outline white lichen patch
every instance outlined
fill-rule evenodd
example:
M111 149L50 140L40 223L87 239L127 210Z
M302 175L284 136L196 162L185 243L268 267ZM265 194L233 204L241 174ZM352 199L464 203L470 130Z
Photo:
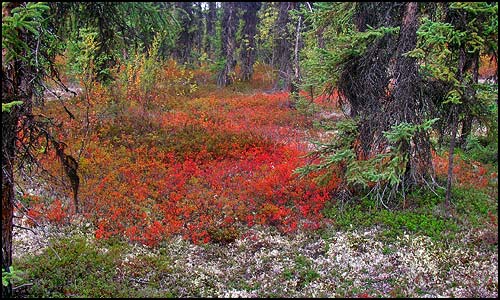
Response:
M120 278L131 281L136 288L145 288L155 281L160 292L168 292L177 297L225 297L230 298L249 297L355 297L362 294L385 297L498 297L498 250L463 242L477 240L471 231L456 237L456 242L449 245L437 244L427 237L409 232L390 242L381 239L382 228L374 227L368 230L338 231L328 228L324 238L311 232L282 235L274 229L255 226L232 243L223 245L215 244L195 245L178 236L154 249L136 245L121 255ZM145 261L150 262L140 270ZM166 266L156 269L157 265Z

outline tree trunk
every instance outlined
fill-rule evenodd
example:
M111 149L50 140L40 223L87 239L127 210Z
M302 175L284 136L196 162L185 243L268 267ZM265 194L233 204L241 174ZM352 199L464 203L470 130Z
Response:
M418 17L418 2L385 2L371 3L365 2L356 4L356 11L354 15L354 22L359 32L366 32L369 28L392 27L400 27L399 34L386 34L369 44L364 54L352 57L344 65L338 81L338 88L341 101L346 101L351 109L351 117L358 117L359 138L358 159L371 158L386 151L390 145L384 133L391 130L394 125L406 123L416 126L422 124L424 116L428 115L429 110L432 104L428 98L422 95L422 80L419 74L416 59L403 55L415 48L417 41ZM399 174L402 179L401 184L394 188L405 194L412 188L426 185L429 180L433 182L433 171L429 137L426 132L418 132L409 140L402 140L398 146L402 155L408 159L403 173Z
M425 111L422 111L423 104L420 95L421 78L418 73L418 67L416 59L404 56L404 54L414 49L417 43L418 15L418 2L407 2L405 9L397 46L394 71L388 90L391 90L390 84L393 84L392 96L394 102L385 107L390 117L392 115L394 119L390 126L402 123L406 123L417 125L424 123L422 117ZM434 176L430 146L429 137L426 132L416 132L409 142L404 141L400 148L408 155L408 162L404 177L404 181L407 186L423 186L426 180Z
M234 59L235 43L235 39L237 27L236 16L236 7L235 2L223 2L222 5L223 10L222 31L222 55L225 57L226 61L223 68L219 73L217 79L217 85L220 87L224 87L233 83L234 69L236 65L236 60Z
M474 118L471 112L467 111L463 120L462 119L462 124L461 135L458 144L459 147L465 150L467 139L471 134L472 130L472 125ZM475 52L472 58L471 57L472 63L472 71L473 73L472 80L474 84L478 84L479 76L479 63L480 57L479 52ZM476 93L474 89L471 89L470 92L471 97L471 101L476 101Z
M2 268L8 272L12 263L12 232L13 228L14 192L14 167L16 163L16 141L18 129L18 123L22 116L31 112L33 84L29 75L33 70L18 58L6 63L5 54L2 50L2 103L8 103L15 100L20 100L24 103L20 106L15 106L8 112L2 112L2 189ZM21 6L21 2L9 3L2 8L2 17L10 16L13 8ZM2 286L2 298L12 296L12 285L10 284L6 287ZM23 32L17 32L19 39L26 41L28 36Z
M465 150L465 149L467 145L467 139L470 135L472 130L472 126L473 118L470 114L466 114L463 119L461 123L462 124L461 133L460 137L458 141L458 145L461 149Z
M456 138L458 127L458 115L459 113L457 104L453 104L451 115L452 113L452 132L450 142L449 152L448 169L446 191L446 197L445 202L448 207L451 202L451 191L453 176L454 152L456 142ZM462 47L459 52L458 74L457 78L461 84L463 81L463 77L464 69L466 61L466 50Z
M204 31L203 16L202 11L201 2L194 2L194 6L192 10L192 19L193 27L197 30L194 30L193 35L193 52L199 54L195 57L191 57L191 62L194 62L194 60L199 58L203 50L203 35Z
M394 66L394 54L397 48L397 36L387 34L369 45L365 53L361 56L354 57L343 66L338 82L338 88L340 100L349 104L350 110L350 117L359 117L360 147L359 157L370 157L385 147L386 141L383 136L383 131L388 131L394 122L384 109L384 105L392 96L388 94L387 89L391 86L390 79L395 77L388 73L388 68L391 62ZM368 2L361 2L356 4L356 10L354 16L354 23L358 31L363 32L367 30L368 26L375 28L401 26L401 17L404 13L401 8L404 4L391 2L372 3Z
M241 47L241 77L242 81L249 81L253 74L253 65L255 61L255 38L257 22L257 13L261 6L261 2L242 2L240 6L244 11L243 15L243 19L245 23L242 34L243 37Z
M449 148L448 166L447 177L446 190L445 203L448 208L451 202L451 192L453 176L454 154L458 124L458 108L456 104L453 104L452 113L451 111L452 117L452 130Z
M179 21L182 27L181 31L179 35L178 43L179 47L176 47L174 54L178 61L183 64L192 62L191 52L193 47L194 41L194 35L190 30L192 26L193 20L192 2L181 2L175 4L184 11L180 12Z
M273 67L278 70L277 80L274 86L275 90L291 90L291 86L293 73L292 60L291 58L294 47L293 42L293 37L287 28L290 21L289 11L295 9L297 3L293 2L279 2L279 12L277 20L275 24L275 30L273 56Z
M2 269L9 271L12 263L12 234L13 224L14 190L13 166L15 162L15 138L16 126L18 118L18 108L13 108L10 113L2 112L2 198ZM11 291L12 286L10 284L6 287L2 286L2 298L6 297L10 297L12 290ZM2 69L2 86L5 86L5 75ZM5 99L3 94L1 99Z
M295 106L295 103L298 99L299 94L300 74L299 54L300 46L300 36L302 16L299 16L299 17L296 30L296 35L294 51L294 64L293 68L294 70L294 74L293 79L291 83L291 88L290 93L292 98L294 102L291 106Z
M216 49L215 48L214 39L216 31L215 32L216 12L216 3L214 2L208 2L208 10L206 18L206 38L205 51L207 54L209 58L214 59L216 52L215 54Z

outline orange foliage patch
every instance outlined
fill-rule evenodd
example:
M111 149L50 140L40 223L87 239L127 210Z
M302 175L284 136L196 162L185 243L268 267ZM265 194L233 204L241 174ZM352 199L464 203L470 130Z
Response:
M497 59L490 56L481 56L480 63L479 74L481 78L489 78L494 76L498 71Z
M486 168L481 163L477 162L469 163L465 161L455 154L454 159L453 168L454 182L463 185L467 185L479 188L484 188L488 186L490 179L497 177L496 173L488 174ZM436 175L441 176L447 176L449 164L448 163L448 154L447 152L440 156L433 152L433 162Z

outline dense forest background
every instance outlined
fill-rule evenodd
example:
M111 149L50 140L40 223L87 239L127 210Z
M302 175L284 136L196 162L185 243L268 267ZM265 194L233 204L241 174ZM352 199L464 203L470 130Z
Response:
M406 282L391 281L389 289L370 284L343 286L332 292L321 279L346 276L315 270L315 259L298 254L294 265L279 272L283 287L294 281L292 296L419 296L417 290L427 295L498 296L498 203L498 2L198 2L2 2L2 296L114 296L118 291L135 296L202 296L225 295L229 282L218 289L165 279L179 271L137 255L135 265L156 270L155 277L145 282L119 259L137 245L154 252L169 248L179 236L188 244L227 249L248 238L255 228L275 231L291 239L305 232L313 239L304 241L306 249L318 237L326 245L336 245L338 234L374 227L383 232L380 252L394 259L393 243L408 232L431 239L447 255L439 264L437 278L449 278L460 240L469 241L471 254L496 259L496 269L484 272L476 290L457 291L455 287L474 285L463 274L436 290L412 283L434 272L411 275L395 268L389 277L399 274ZM50 236L48 248L43 254L13 258L16 251L13 234L17 229ZM286 290L268 291L261 282L246 286L234 277L235 290L245 290L255 296L290 295ZM84 232L94 244L74 238L74 232ZM100 254L98 247L107 247L114 255ZM127 289L128 278L134 278L134 289ZM86 254L75 259L70 252Z

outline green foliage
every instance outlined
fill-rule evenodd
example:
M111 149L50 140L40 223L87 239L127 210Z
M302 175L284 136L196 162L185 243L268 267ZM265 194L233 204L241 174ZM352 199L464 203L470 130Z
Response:
M125 20L126 31L121 34L123 41L121 47L128 48L137 45L139 48L132 50L139 51L142 49L148 49L155 44L157 55L164 59L175 49L177 37L182 25L178 22L176 14L179 10L176 6L166 9L164 3L138 2L124 2L120 4L120 13L123 14L121 21Z
M153 87L157 79L158 74L161 69L161 63L159 63L159 50L160 42L163 38L161 37L165 34L157 34L154 39L150 48L147 54L142 56L141 67L142 65L142 70L140 78L140 86L143 93L149 93Z
M337 204L331 203L323 209L323 214L334 221L335 227L345 230L352 230L362 228L369 228L375 225L381 225L384 229L384 236L390 239L400 236L407 232L419 233L430 237L436 241L447 240L460 231L469 231L475 228L483 228L488 225L489 213L497 214L498 204L494 198L477 189L457 187L453 189L453 202L454 213L450 215L444 212L442 204L444 203L444 190L439 190L436 194L430 191L416 191L408 195L406 201L413 204L409 209L393 210L388 210L376 207L375 199L367 197L360 203L352 203L341 207Z
M432 125L440 119L435 117L434 119L430 119L425 121L421 124L416 125L405 123L405 122L392 126L391 131L385 132L384 131L384 135L388 141L395 144L399 144L402 142L410 142L413 136L418 132L424 132L428 131L432 129Z
M408 160L408 156L403 153L401 146L410 142L416 133L421 131L426 132L430 130L432 126L438 119L431 119L420 124L414 125L406 123L401 123L393 126L390 131L384 132L384 135L389 142L389 151L385 153L380 153L369 159L360 159L357 155L356 151L354 147L354 142L358 135L357 128L357 124L355 120L344 120L337 123L336 128L337 133L335 138L328 144L315 143L320 148L309 155L320 159L320 163L312 164L299 168L294 172L303 177L308 174L324 170L330 171L325 177L324 175L317 177L320 183L329 181L332 168L339 165L346 167L343 170L337 171L336 175L341 177L348 185L354 188L368 189L373 183L376 187L370 192L378 192L387 186L396 187L401 182L403 174L405 173Z
M49 14L51 11L49 4L42 2L25 2L12 9L10 16L2 16L2 45L3 53L2 66L6 67L10 63L14 60L20 62L22 67L31 70L29 85L31 90L36 98L41 98L45 88L43 82L49 77L55 78L52 76L48 76L51 70L53 58L58 54L63 46L58 36L53 32L52 21ZM13 3L2 2L2 8Z
M418 41L416 48L405 55L416 58L420 61L419 69L424 78L430 82L440 81L447 86L444 91L445 96L436 102L441 114L446 115L452 105L457 105L462 113L459 118L463 118L467 115L475 119L495 133L495 126L497 129L498 117L490 114L490 108L496 104L498 97L498 86L487 83L475 82L473 78L474 68L467 68L459 70L461 60L475 60L484 55L491 55L496 56L498 51L498 3L478 2L453 2L445 5L449 10L447 14L453 14L454 18L438 15L432 18L428 16L422 18L421 25L417 31ZM442 123L441 128L447 128L450 124Z
M27 297L48 298L63 298L74 297L83 298L121 297L125 298L174 297L170 292L163 289L159 289L157 284L149 284L138 289L131 281L137 277L146 277L151 276L151 281L161 281L159 275L171 272L171 260L167 255L160 253L160 257L151 256L147 254L139 254L131 259L124 256L133 249L129 245L114 238L95 243L88 241L84 236L75 235L51 241L52 249L47 248L43 253L36 255L26 255L18 263L25 270L26 278L34 284L27 290Z
M221 72L224 68L226 63L226 59L224 58L219 58L211 65L209 71L213 74L217 74Z
M464 158L469 158L473 160L488 164L492 164L498 167L498 140L494 141L488 141L488 139L483 137L481 138L474 135L470 135L467 140Z
M101 252L83 238L63 238L54 242L54 251L48 249L41 255L29 257L26 261L22 262L26 269L30 278L34 284L30 291L30 296L35 297L65 297L69 296L88 297L113 297L121 294L121 287L114 280L117 271L116 269L117 263L120 258L120 247L111 248L107 253ZM35 268L28 266L36 266Z
M484 83L474 86L476 89L476 101L475 105L471 107L471 111L476 117L479 121L480 124L485 126L487 130L486 140L490 143L494 143L498 148L498 84Z
M311 116L318 112L319 110L318 106L313 102L304 97L300 96L299 96L297 100L295 102L295 107L299 113L300 113L306 116Z
M24 279L23 278L19 276L23 274L23 272L14 268L14 266L10 266L9 268L9 272L5 271L4 267L3 269L2 267L2 285L4 286L8 286L10 282L11 283L12 283L16 281L21 281Z
M157 50L162 57L166 57L175 46L175 36L180 26L173 16L175 9L164 9L165 3L133 2L116 2L112 3L94 2L85 4L77 3L54 4L58 11L62 11L61 20L57 20L56 28L63 39L68 41L67 45L73 65L72 71L77 72L88 65L89 60L93 62L92 69L92 75L98 82L109 83L113 79L110 75L110 69L121 60L126 60L137 52L145 53L156 43ZM88 49L92 54L92 58L86 53L79 53ZM155 42L157 37L161 38Z
M271 63L272 59L272 53L274 45L273 28L278 16L278 12L275 5L273 5L270 3L263 2L262 8L258 11L257 15L259 20L257 24L257 32L255 37L256 45L256 57L262 61L267 63Z
M295 268L291 269L286 269L282 272L282 276L287 280L291 280L296 278L299 286L303 288L305 287L315 280L321 277L319 273L314 270L311 262L307 258L302 255L298 255L295 259Z
M19 106L23 104L23 101L11 101L13 102L6 103L2 103L2 112L10 112L13 107L19 105Z
M240 233L239 229L234 226L214 226L208 229L208 230L211 240L217 243L224 245L224 244L228 244L235 241L240 235Z
M49 10L49 7L43 2L28 2L25 7L21 6L11 10L12 16L2 16L2 48L5 52L3 57L2 64L5 65L15 59L19 59L23 61L28 61L31 57L29 45L18 36L22 32L28 32L36 37L40 35L42 25L44 21L43 13ZM2 1L2 8L8 3Z
M89 86L92 81L99 75L109 75L109 69L105 67L105 63L110 57L106 55L98 55L101 46L98 40L98 29L94 28L80 28L74 39L70 40L68 44L68 73L77 77L84 82L85 86Z
M342 67L354 57L362 55L366 51L367 47L375 41L387 35L397 34L399 31L399 27L385 27L373 28L369 26L367 30L362 32L356 30L352 21L353 16L355 11L356 3L342 2L315 2L313 12L305 11L306 19L314 24L306 35L306 43L302 55L303 58L301 62L304 80L301 86L305 91L312 87L320 87L329 91L336 86ZM325 48L318 47L317 35L318 31L322 31L323 39L325 42Z
M458 187L453 190L453 196L456 212L459 216L463 216L463 218L457 218L460 225L461 224L465 227L477 227L481 228L486 227L489 213L498 214L498 204L497 200L487 194L483 191L479 191L473 188Z

